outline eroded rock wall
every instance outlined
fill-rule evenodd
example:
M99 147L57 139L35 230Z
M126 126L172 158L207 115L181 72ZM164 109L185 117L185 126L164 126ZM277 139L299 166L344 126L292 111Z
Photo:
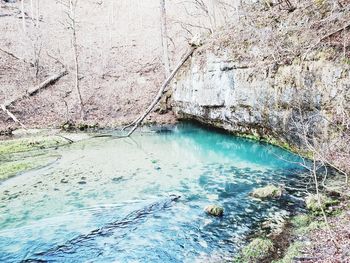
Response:
M322 60L302 62L297 61L284 65L258 63L247 65L240 64L228 59L229 55L224 52L220 55L214 55L212 51L203 49L197 52L178 75L173 87L173 109L179 118L193 119L240 134L251 135L266 139L271 139L298 146L302 144L299 133L306 127L307 133L320 134L325 138L331 136L329 121L349 110L350 92L350 76L349 65L345 63Z

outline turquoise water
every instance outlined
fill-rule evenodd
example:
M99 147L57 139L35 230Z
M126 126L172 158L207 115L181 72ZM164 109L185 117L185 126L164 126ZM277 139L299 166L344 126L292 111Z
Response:
M130 138L96 138L73 144L54 151L62 157L50 166L18 176L0 184L0 262L189 262L223 262L232 258L250 233L265 219L275 214L286 215L296 207L288 198L274 201L258 201L250 198L248 193L255 188L271 183L282 184L296 188L302 183L298 178L302 171L300 167L289 161L296 161L297 157L279 148L240 138L192 125L182 124L165 131L139 133ZM202 210L208 204L217 204L225 208L224 217L218 218L209 216ZM294 191L289 193L295 196L300 194Z

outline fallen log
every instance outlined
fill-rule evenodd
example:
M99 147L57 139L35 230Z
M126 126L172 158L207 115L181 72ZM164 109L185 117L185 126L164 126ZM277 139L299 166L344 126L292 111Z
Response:
M1 48L0 47L0 51L1 51L8 55L9 56L10 56L15 59L18 60L23 60L24 62L24 59L18 57L12 53Z
M66 69L57 74L51 76L37 86L32 88L27 91L27 93L21 96L15 98L9 101L5 101L5 103L0 105L1 109L15 122L25 129L26 129L25 125L20 122L16 117L15 115L10 112L7 108L8 107L13 103L23 98L28 95L28 96L32 96L40 90L45 88L54 83L59 79L68 73Z
M8 115L9 115L10 118L17 123L23 128L26 129L25 125L20 122L6 107L5 105L0 105L0 106L4 112Z
M160 88L156 96L150 105L143 114L130 124L124 127L123 130L126 128L133 126L132 128L125 137L128 137L132 135L132 134L139 126L146 117L153 109L155 107L162 97L166 88L174 77L178 71L192 54L196 48L196 46L192 46L185 56L183 57L176 67L171 73Z
M55 74L49 77L44 81L38 85L30 89L24 94L9 101L7 101L3 104L5 107L6 108L10 106L13 103L19 100L24 98L26 96L31 96L35 94L39 91L53 84L62 77L66 75L68 73L67 70L64 70L57 74Z

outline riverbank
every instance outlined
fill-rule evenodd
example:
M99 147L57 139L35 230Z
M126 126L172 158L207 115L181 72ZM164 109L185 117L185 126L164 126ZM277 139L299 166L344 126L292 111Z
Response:
M297 214L287 219L279 219L278 223L271 227L271 222L263 222L252 239L241 250L239 254L233 261L237 263L242 262L268 262L281 263L302 262L306 263L321 262L350 262L350 194L350 188L344 186L344 182L339 178L328 180L328 185L332 187L322 195L324 201L327 197L328 203L323 203L327 219L326 221L316 203L311 204L306 200L307 211Z
M260 235L253 239L247 247L242 249L242 258L237 258L236 262L277 262L281 263L292 262L347 262L350 258L348 254L350 230L349 226L350 220L349 189L343 187L343 178L340 177L335 180L329 181L327 191L329 197L338 201L327 205L327 212L329 223L334 234L330 235L322 218L319 213L297 214L288 219L282 219L278 218L271 222L263 221L261 227ZM15 131L12 139L0 142L0 154L1 158L0 165L0 180L5 180L30 170L41 168L59 160L60 156L56 150L72 143L91 138L91 136L85 132L81 132L75 127L73 132L68 132L57 130L19 130ZM339 244L338 250L332 240L333 236L336 237L335 243ZM272 226L277 224L278 227L274 230ZM86 128L90 128L81 125L81 129ZM61 183L65 184L65 179Z
M89 134L81 132L68 132L58 129L18 129L16 130L12 130L10 134L6 135L0 136L0 182L30 170L38 169L48 165L57 160L61 157L56 152L58 148L63 147L72 143L92 137Z
M48 256L69 258L92 257L99 252L99 247L95 245L91 254L81 253L92 242L107 244L114 256L120 248L127 248L136 259L146 258L151 262L167 262L163 252L172 253L170 258L177 258L181 262L191 259L202 261L206 259L231 259L242 240L267 214L278 212L283 207L279 204L265 202L257 203L247 195L255 187L262 187L266 182L277 181L285 181L288 186L298 185L297 174L286 175L301 170L287 162L281 162L276 156L293 157L293 155L275 147L213 131L189 124L180 124L171 129L158 131L153 128L145 129L126 139L117 139L117 136L105 138L98 137L46 149L31 148L30 154L45 152L58 155L60 160L42 169L35 169L8 180L1 184L3 202L4 206L0 207L3 216L2 235L14 233L16 228L27 229L14 238L2 239L3 252L0 258L45 260ZM78 243L69 243L73 238L81 236L104 226L111 227L107 233L116 238L109 244L104 235L96 236ZM222 218L211 217L203 211L204 207L211 204L222 206L225 212ZM181 194L181 198L170 206L163 207L162 202L171 193ZM54 250L59 245L65 245L78 253L69 254ZM143 211L147 211L146 217L130 219L128 215L138 215ZM124 253L122 262L130 262L130 253ZM20 251L14 252L13 243L25 244L17 247ZM71 133L59 135L72 139ZM157 239L153 239L149 233L157 233ZM146 241L151 247L147 250L143 245ZM119 236L122 230L126 230L126 236ZM42 233L49 233L43 242ZM101 248L103 253L107 251L105 245ZM41 250L48 253L38 255ZM72 133L77 136L85 133ZM40 142L28 145L40 145ZM131 231L136 226L136 233ZM222 239L229 241L223 244ZM124 226L125 218L129 218ZM174 237L174 231L179 234ZM116 257L121 257L119 252Z

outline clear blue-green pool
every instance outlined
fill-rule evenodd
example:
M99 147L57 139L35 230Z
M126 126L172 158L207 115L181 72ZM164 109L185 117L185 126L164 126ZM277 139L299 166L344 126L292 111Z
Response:
M28 172L0 184L0 262L209 262L224 262L232 259L245 238L265 219L276 213L287 215L293 208L291 200L257 201L249 197L249 193L256 187L264 186L270 183L281 184L294 189L300 184L299 175L303 171L295 162L297 157L277 147L240 138L188 124L181 124L162 132L135 133L132 138L96 138L83 141L55 150L61 157L58 161L42 169ZM224 216L220 218L208 216L203 210L207 204L217 204L225 208ZM298 192L293 190L292 195L299 196Z

